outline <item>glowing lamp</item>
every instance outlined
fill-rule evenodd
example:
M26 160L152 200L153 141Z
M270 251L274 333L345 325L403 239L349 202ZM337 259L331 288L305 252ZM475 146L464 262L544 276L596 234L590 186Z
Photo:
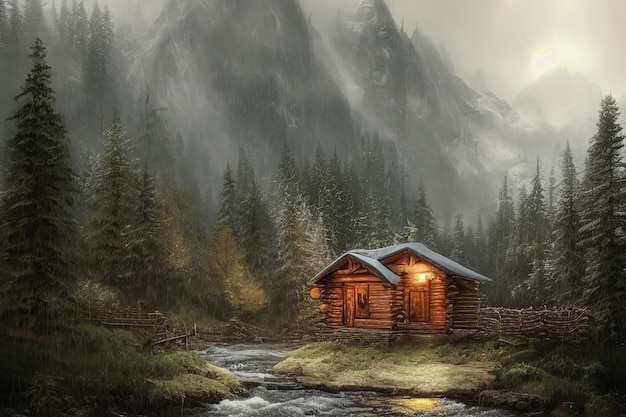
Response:
M429 277L429 273L427 272L421 272L417 274L417 281L421 283L425 283Z
M320 313L325 314L327 314L330 310L330 305L325 303L320 305L319 308Z

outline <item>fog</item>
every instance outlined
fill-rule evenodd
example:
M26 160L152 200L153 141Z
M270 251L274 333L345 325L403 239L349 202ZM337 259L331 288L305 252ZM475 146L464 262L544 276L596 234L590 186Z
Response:
M406 0L385 0L399 25L404 21L404 30L410 34L416 28L432 38L435 43L443 45L450 54L458 75L475 88L485 87L510 102L520 90L547 71L563 65L573 72L578 72L602 88L603 93L621 97L626 90L626 57L618 51L620 43L626 36L626 26L622 23L626 12L626 3L619 0L594 1L588 0L474 0L470 1L442 0L437 2ZM115 16L125 22L145 26L156 18L166 0L99 0L109 6ZM335 14L337 9L353 10L361 0L299 0L317 27L323 27ZM85 4L89 11L96 0L88 0Z
M626 88L626 58L618 49L626 34L623 18L626 13L626 3L619 0L610 0L599 2L584 0L522 0L443 0L439 1L387 0L387 4L399 25L404 21L404 30L410 35L416 27L423 33L431 37L436 44L443 44L452 58L457 74L475 88L485 87L510 102L520 90L547 71L563 65L573 72L578 72L601 87L604 94L611 93L620 98ZM360 1L337 1L301 0L303 7L310 13L315 24L320 25L332 17L336 7L354 8Z

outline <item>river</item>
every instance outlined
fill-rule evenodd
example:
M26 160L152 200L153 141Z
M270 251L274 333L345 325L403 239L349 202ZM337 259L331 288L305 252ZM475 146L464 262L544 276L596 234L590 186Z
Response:
M356 416L410 416L441 417L505 417L518 415L508 411L468 405L447 398L413 398L402 396L384 396L379 393L365 392L350 392L330 393L313 389L306 389L290 382L281 380L271 373L271 368L296 348L292 345L276 344L211 344L206 349L195 352L214 365L227 370L245 382L260 385L250 391L250 397L233 400L225 400L209 408L207 412L199 414L203 417L216 416L273 416L335 416L339 417Z

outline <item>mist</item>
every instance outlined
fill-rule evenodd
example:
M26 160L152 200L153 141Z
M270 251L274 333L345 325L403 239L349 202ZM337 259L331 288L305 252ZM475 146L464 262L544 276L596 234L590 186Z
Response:
M623 75L626 71L626 60L615 50L626 35L622 17L626 12L626 4L618 0L602 2L561 0L545 2L539 0L515 1L482 0L467 2L456 0L445 0L436 3L406 0L387 0L387 4L398 25L402 24L409 37L415 28L432 38L436 44L442 44L449 53L454 63L456 71L466 82L477 88L485 87L510 102L520 90L547 71L563 65L573 72L578 72L601 86L603 93L612 93L619 97L625 92L626 82ZM352 0L343 2L302 0L303 8L309 11L315 24L320 26L332 18L337 9L352 10L360 3Z

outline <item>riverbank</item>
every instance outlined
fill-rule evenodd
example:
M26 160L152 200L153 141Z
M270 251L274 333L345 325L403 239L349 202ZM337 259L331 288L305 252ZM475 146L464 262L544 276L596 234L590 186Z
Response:
M306 386L335 391L367 390L424 397L448 397L489 406L512 408L519 412L535 412L539 415L548 415L555 411L560 416L618 416L621 409L619 396L601 390L611 372L589 354L586 348L554 344L537 344L518 346L502 346L489 342L442 340L430 344L427 340L423 343L382 347L340 344L329 342L313 343L300 348L273 368L274 372L287 376Z
M468 345L461 349L447 345L433 346L413 346L381 347L339 344L330 342L323 342L305 345L273 368L275 372L293 377L301 384L311 387L321 387L334 391L376 391L424 397L432 397L445 396L455 398L464 398L473 397L483 390L493 387L496 377L497 361L493 359L484 345Z
M4 398L0 404L0 416L26 415L31 416L61 416L68 415L91 416L120 414L131 415L144 415L148 412L155 416L180 415L181 407L188 409L208 403L214 403L243 394L246 390L236 377L210 364L193 353L182 351L175 347L171 349L155 349L150 346L150 335L141 332L107 328L88 324L77 324L38 338L36 342L29 340L4 340L0 347L0 388Z

